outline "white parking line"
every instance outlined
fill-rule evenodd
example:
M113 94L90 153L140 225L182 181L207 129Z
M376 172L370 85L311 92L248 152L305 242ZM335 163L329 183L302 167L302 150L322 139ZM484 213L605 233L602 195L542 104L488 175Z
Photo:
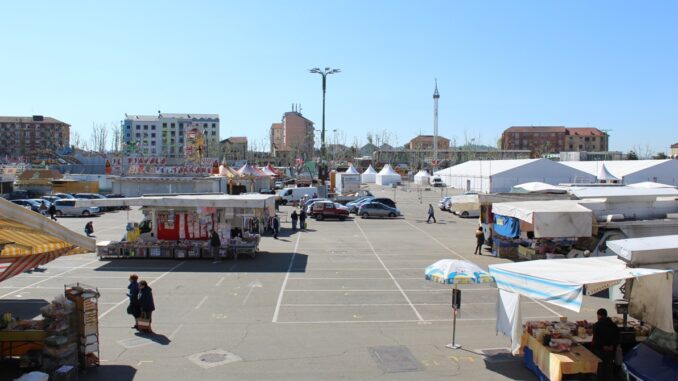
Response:
M196 310L198 310L205 302L208 298L208 296L204 296L200 302L193 308Z
M280 308L282 301L284 291L289 278L298 248L300 240L302 233L297 234L297 238L291 259L282 285L279 294L274 313L272 320L273 323L277 323Z
M451 253L455 255L461 259L466 259L454 250L450 248L445 245L435 237L427 232L412 224L406 220L402 220L406 223L412 227L418 230L426 235L431 239L437 243L442 247Z
M32 288L37 285L45 282L49 280L57 278L67 273L74 271L90 264L99 261L96 259L85 263L79 266L71 267L70 270L67 270L58 274L53 275L24 287L23 287L0 296L0 299L4 298L11 295L26 289Z
M215 287L219 287L225 279L225 277L221 277L219 281L216 283Z
M170 273L185 263L185 261L182 261L170 269L153 280L153 281L149 282L149 285L151 285L163 278ZM98 318L101 319L121 305L129 299L130 298L126 298L117 303L113 306L101 314L100 314Z
M355 225L357 226L364 238L366 242L369 246L374 254L393 281L398 289L401 293L404 298L409 304L419 320L421 321L424 320L416 308L412 303L409 298L400 285L396 279L382 260L372 245L369 239L358 222L354 220Z

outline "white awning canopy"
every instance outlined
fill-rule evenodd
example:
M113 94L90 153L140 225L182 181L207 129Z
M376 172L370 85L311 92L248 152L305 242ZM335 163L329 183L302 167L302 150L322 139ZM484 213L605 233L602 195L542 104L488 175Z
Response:
M153 196L129 198L95 199L76 199L76 206L133 206L156 207L179 208L183 207L190 208L203 208L207 207L224 208L251 208L260 209L269 207L275 203L275 196L263 194L225 195L219 194L217 195L188 195L166 196Z
M450 209L453 211L460 212L472 210L480 210L479 194L470 194L468 195L459 195L451 197L451 204Z
M608 241L607 246L623 260L631 266L656 265L659 264L678 263L678 235L669 235L665 236L659 236Z
M585 285L589 294L605 289L628 279L633 279L629 301L629 314L633 317L647 322L652 325L668 332L673 331L672 308L672 291L673 275L672 271L640 268L629 268L625 262L615 257L597 257L553 260L538 260L525 262L490 265L489 271L500 291L498 305L497 330L512 337L512 350L517 352L520 341L521 319L519 308L520 295L578 312L580 311Z
M554 200L550 201L534 201L493 203L493 213L509 217L513 217L532 224L534 229L534 236L537 238L580 237L590 237L592 233L593 214L592 211L582 206L575 200Z

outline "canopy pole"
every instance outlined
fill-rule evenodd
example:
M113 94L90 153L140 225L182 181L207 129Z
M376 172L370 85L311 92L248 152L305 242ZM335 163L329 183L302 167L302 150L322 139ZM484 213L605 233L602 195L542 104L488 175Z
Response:
M460 349L462 345L456 344L456 325L457 309L456 309L453 304L452 308L453 312L453 335L452 342L451 344L447 344L446 347L452 349ZM458 289L458 285L455 281L453 292L453 296L454 294L454 290Z

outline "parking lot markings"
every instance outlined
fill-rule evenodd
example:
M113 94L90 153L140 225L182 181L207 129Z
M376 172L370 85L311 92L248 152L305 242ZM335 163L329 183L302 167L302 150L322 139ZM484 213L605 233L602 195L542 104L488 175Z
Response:
M415 313L420 322L424 320L416 308L412 303L409 298L396 279L382 260L379 255L374 248L371 242L358 222L354 218L354 222L356 226L357 226L366 242L376 257L395 284L398 289L407 302Z
M300 240L302 233L297 234L297 238L291 259L290 260L289 266L282 285L280 290L273 317L272 322L277 324L278 320L279 312L282 301L283 296L288 279L293 266L296 254L299 246Z

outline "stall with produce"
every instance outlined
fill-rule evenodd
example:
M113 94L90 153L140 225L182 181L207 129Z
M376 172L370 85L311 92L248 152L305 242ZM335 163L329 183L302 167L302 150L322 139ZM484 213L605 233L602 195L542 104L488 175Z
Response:
M673 328L671 304L672 272L658 269L630 268L622 261L614 257L549 260L540 260L528 262L490 265L489 272L494 278L499 289L499 297L497 303L497 331L511 337L511 349L513 354L524 353L527 367L553 381L560 380L564 374L581 373L595 373L597 362L593 355L579 343L590 339L590 325L586 322L569 323L564 316L559 322L530 322L523 327L520 308L521 296L548 303L577 312L581 309L584 294L591 295L626 281L625 301L628 305L628 315L637 320L670 332ZM645 337L651 328L635 324L625 331L634 337Z
M212 258L210 251L210 233L213 228L219 235L221 243L220 254L223 258L231 254L237 259L238 255L246 254L254 257L257 251L263 230L275 213L275 196L262 194L225 195L220 194L208 195L176 195L98 200L77 200L78 204L105 206L111 205L140 206L144 214L144 219L137 223L128 223L127 232L123 240L100 242L97 247L98 257L107 258Z

